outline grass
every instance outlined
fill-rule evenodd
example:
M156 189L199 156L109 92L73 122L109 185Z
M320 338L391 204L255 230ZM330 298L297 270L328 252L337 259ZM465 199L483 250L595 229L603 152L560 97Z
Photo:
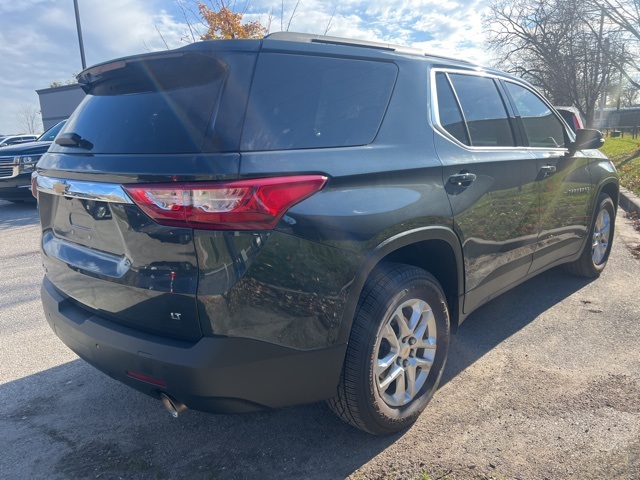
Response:
M623 137L614 138L607 138L604 145L601 149L613 162L618 170L621 185L640 196L640 138L632 139L630 135Z

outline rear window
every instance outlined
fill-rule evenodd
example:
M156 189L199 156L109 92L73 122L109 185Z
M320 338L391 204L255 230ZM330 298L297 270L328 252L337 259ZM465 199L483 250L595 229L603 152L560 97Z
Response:
M226 74L225 68L216 60L206 55L189 53L123 62L115 62L92 79L88 94L64 127L63 133L75 133L93 145L91 153L193 153L201 151L206 135L215 135L212 125L216 108ZM218 141L220 150L224 149L225 139L221 137ZM56 150L64 147L54 146Z
M273 150L366 145L374 140L387 107L397 77L397 68L394 64L382 62L324 57L263 53L259 57L249 101L241 143L241 150Z

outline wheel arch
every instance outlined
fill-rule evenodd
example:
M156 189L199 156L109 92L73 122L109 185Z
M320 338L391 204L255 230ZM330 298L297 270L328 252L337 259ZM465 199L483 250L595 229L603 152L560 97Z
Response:
M594 211L597 206L595 203L597 203L597 199L602 192L610 196L614 204L616 210L619 205L619 185L617 179L613 178L607 178L598 186L595 197L594 202Z
M464 265L461 245L458 237L452 230L446 227L424 227L399 234L389 238L376 247L365 259L355 277L347 300L338 336L337 343L344 343L348 341L359 298L366 282L373 270L383 262L400 263L421 268L432 274L442 286L448 303L450 318L451 330L454 334L461 319L461 302L460 298L464 291Z

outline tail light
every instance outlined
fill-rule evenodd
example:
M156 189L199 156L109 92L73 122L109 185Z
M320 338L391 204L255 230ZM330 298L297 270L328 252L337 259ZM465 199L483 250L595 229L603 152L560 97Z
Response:
M31 191L32 195L36 198L36 201L38 199L37 182L37 173L33 172L31 176Z
M328 178L320 175L299 176L255 179L221 183L184 183L129 185L122 186L134 202L148 215L159 224L200 229L230 230L250 230L273 229L288 209L322 189Z

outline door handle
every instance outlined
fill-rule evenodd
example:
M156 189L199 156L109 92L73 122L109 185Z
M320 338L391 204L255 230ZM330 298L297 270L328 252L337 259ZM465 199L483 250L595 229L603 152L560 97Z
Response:
M476 174L471 173L467 172L461 172L461 173L453 175L449 177L449 183L459 186L469 186L477 178Z
M557 169L555 165L546 165L541 167L540 172L544 175L542 176L546 177L550 176L556 173Z

